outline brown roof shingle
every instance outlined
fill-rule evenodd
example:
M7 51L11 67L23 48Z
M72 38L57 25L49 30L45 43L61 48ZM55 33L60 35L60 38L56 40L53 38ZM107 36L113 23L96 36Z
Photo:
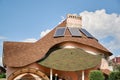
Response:
M57 27L66 27L66 21L64 21L60 24L45 36L36 42L35 43L31 43L17 42L4 42L3 53L3 64L8 66L15 67L20 67L25 66L32 63L37 61L45 57L45 55L49 50L51 48L57 44L64 42L65 42L69 41L74 42L85 45L98 49L110 55L112 55L112 53L110 52L104 47L100 44L99 44L97 40L93 38L93 39L85 37L74 37L70 36L66 35L68 36L54 38L54 36L53 36Z

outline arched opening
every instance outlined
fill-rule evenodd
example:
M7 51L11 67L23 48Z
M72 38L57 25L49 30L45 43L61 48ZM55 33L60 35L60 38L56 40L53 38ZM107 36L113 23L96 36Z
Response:
M8 80L48 80L50 79L46 76L48 75L46 75L40 71L32 68L25 68L27 69L23 69L16 71L8 77Z

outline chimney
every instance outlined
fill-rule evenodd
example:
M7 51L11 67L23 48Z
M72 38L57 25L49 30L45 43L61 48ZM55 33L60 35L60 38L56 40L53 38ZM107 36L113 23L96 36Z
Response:
M66 26L69 27L74 27L81 28L82 26L82 17L78 15L74 14L67 14L67 17L66 22L67 22Z

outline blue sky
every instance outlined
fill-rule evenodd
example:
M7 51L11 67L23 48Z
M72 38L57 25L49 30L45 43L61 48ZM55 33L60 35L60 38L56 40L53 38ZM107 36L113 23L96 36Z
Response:
M120 39L118 35L119 33L120 28L119 22L120 24L120 0L0 0L0 55L2 56L3 41L24 41L30 39L37 40L39 39L42 32L46 34L46 30L49 30L55 27L62 19L63 18L67 16L65 15L69 13L74 14L78 14L82 16L83 16L84 24L85 28L89 31L97 38L98 38L99 42L102 44L111 51L115 55L119 55L120 53L120 43L119 41ZM94 25L93 21L100 21L97 23L102 23L98 25L99 24ZM93 19L97 17L99 18L95 19ZM91 20L92 24L90 22ZM89 20L87 19L90 18ZM108 26L110 25L111 27ZM92 30L91 28L92 25ZM99 32L98 34L97 31ZM101 32L98 31L103 31Z

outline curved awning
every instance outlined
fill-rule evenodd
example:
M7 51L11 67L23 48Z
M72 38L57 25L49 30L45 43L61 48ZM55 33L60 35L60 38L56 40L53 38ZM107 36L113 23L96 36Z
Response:
M50 54L48 57L43 60L39 62L40 65L50 68L58 70L67 71L74 71L83 70L95 67L96 66L100 63L101 59L101 57L97 55L93 55L84 51L85 50L79 49L59 49L57 50L56 50L51 53Z

